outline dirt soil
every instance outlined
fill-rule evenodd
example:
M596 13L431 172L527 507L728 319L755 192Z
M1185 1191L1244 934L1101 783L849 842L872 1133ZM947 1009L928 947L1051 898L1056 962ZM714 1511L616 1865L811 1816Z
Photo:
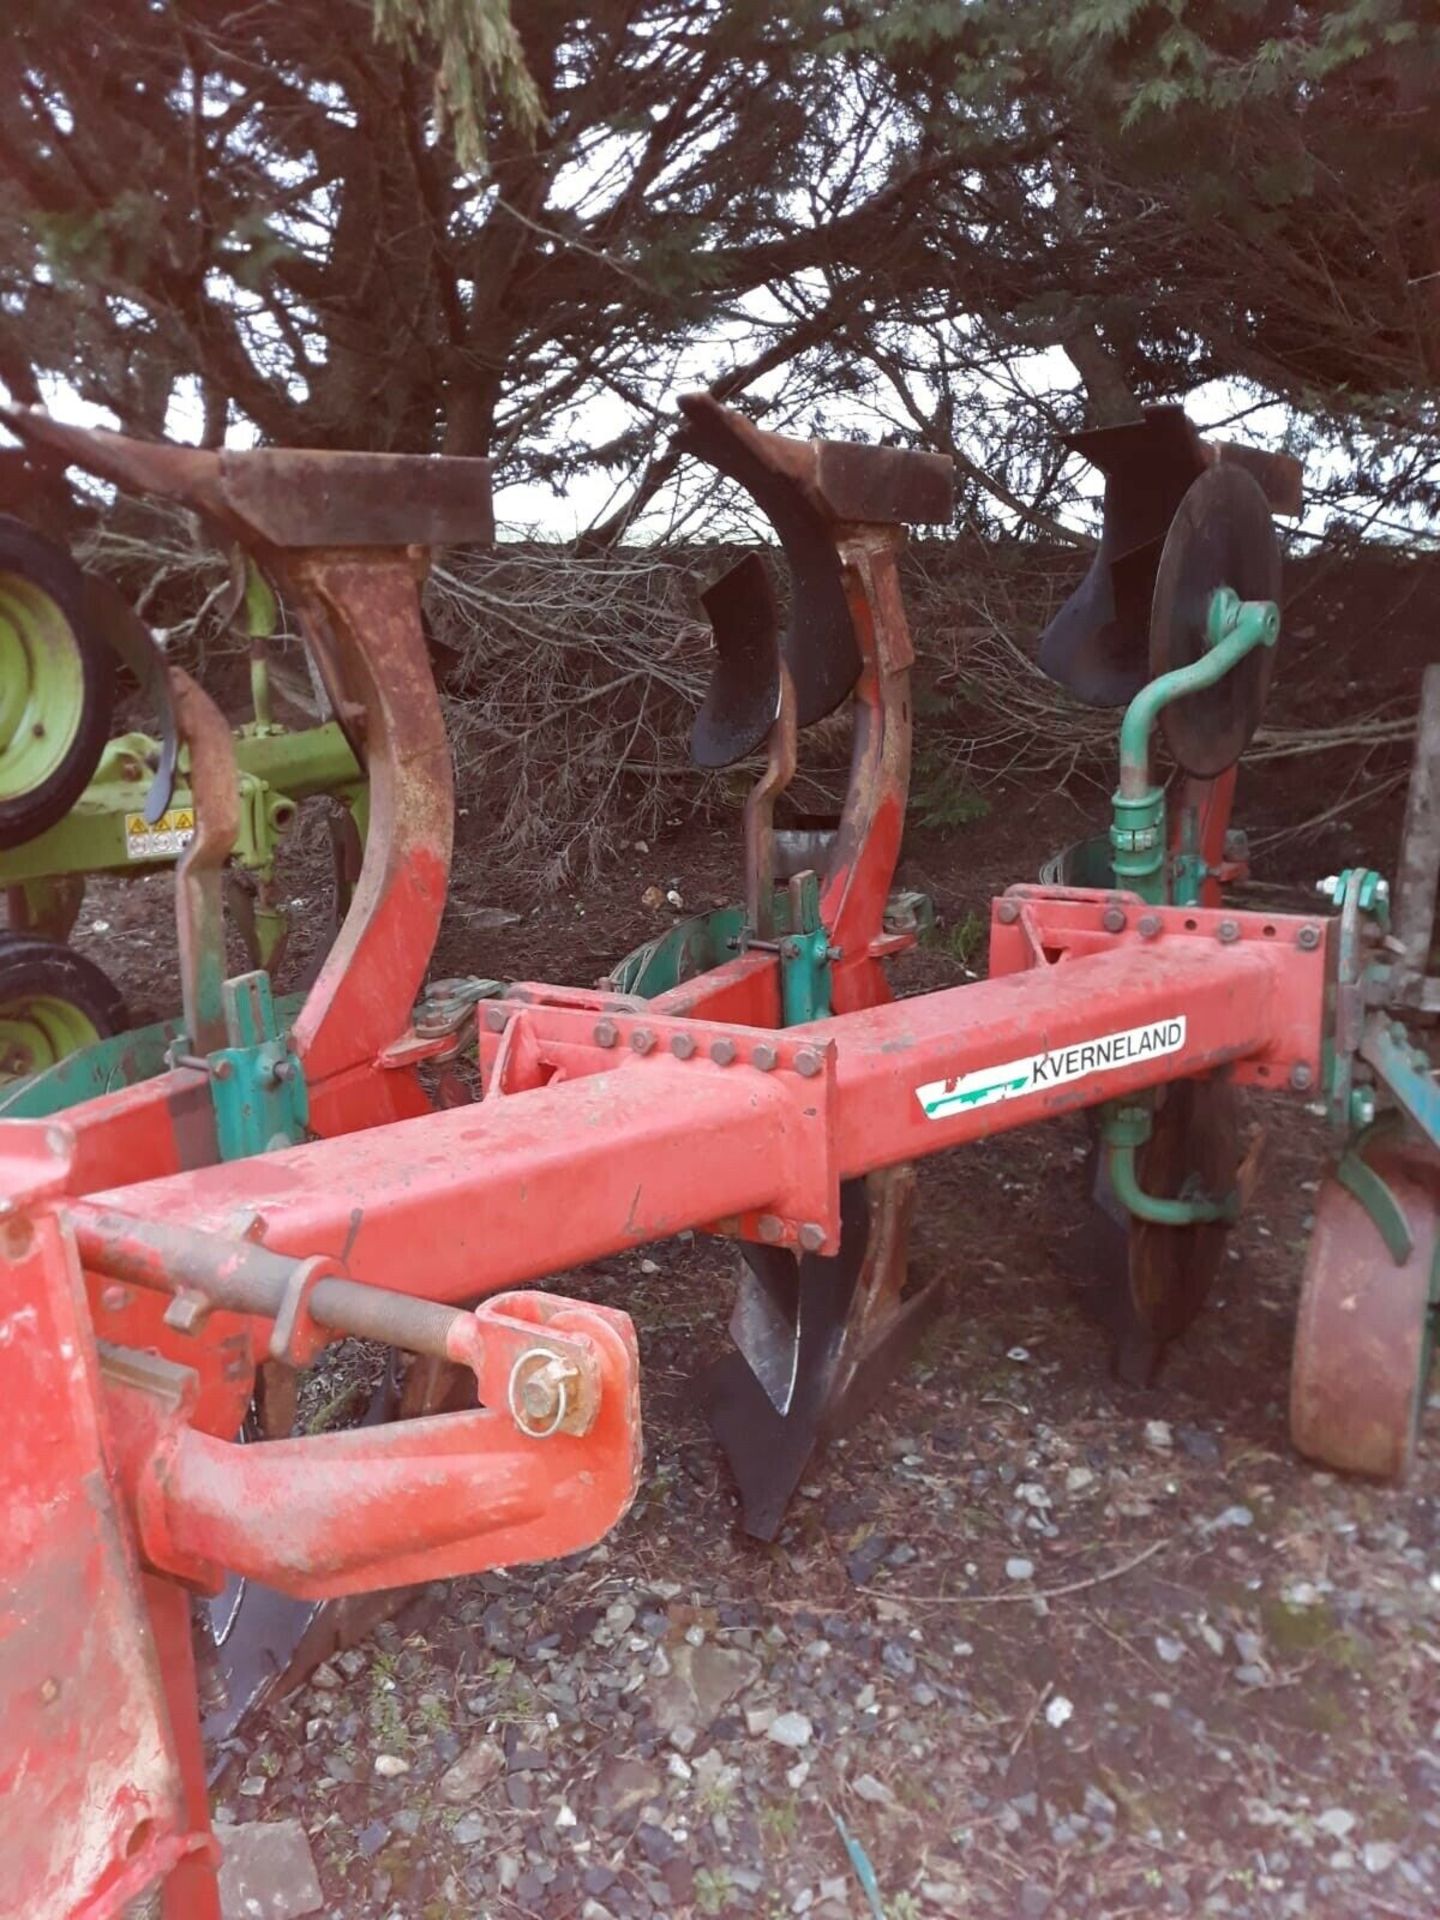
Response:
M1083 1205L1081 1121L1010 1136L923 1166L914 1260L949 1283L947 1312L876 1414L816 1466L773 1546L743 1536L729 1476L699 1412L696 1377L725 1347L734 1255L694 1238L608 1260L559 1284L629 1308L642 1340L647 1471L635 1508L605 1545L568 1563L433 1587L233 1744L217 1793L221 1821L300 1819L310 1837L328 1913L350 1920L644 1916L1050 1916L1204 1915L1430 1919L1440 1908L1440 1398L1417 1472L1402 1491L1346 1481L1303 1465L1286 1443L1287 1366L1302 1255L1325 1144L1320 1126L1291 1101L1253 1102L1265 1139L1261 1182L1208 1308L1149 1391L1116 1386L1100 1332L1078 1308L1064 1243ZM673 885L690 911L730 901L738 889L738 820L677 817L660 843L636 848L593 889L539 899L489 869L483 796L462 796L456 882L435 971L589 982L668 919L641 896ZM1000 791L974 825L909 836L900 879L935 896L943 934L897 968L901 992L924 991L984 971L983 921L991 894L1100 821L1068 793ZM174 1006L174 964L156 951L157 882L95 889L77 936L128 988L137 1017ZM1356 856L1389 866L1399 819L1395 793L1274 852L1266 898L1299 907L1315 877ZM1240 821L1271 830L1316 808L1312 774L1244 785Z

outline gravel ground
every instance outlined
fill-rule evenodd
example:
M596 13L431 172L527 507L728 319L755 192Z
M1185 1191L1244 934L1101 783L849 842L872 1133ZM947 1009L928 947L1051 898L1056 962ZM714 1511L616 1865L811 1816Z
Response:
M1434 1445L1406 1491L1370 1488L1307 1469L1285 1447L1284 1368L1314 1142L1297 1136L1275 1158L1220 1295L1154 1391L1121 1392L1045 1248L1058 1187L1073 1191L1074 1131L1059 1129L984 1147L931 1173L918 1258L932 1266L966 1243L951 1309L881 1413L819 1463L774 1547L737 1533L733 1495L688 1387L696 1356L720 1351L725 1251L699 1242L656 1261L620 1259L587 1277L600 1297L627 1300L641 1324L647 1388L647 1475L636 1508L606 1544L567 1563L434 1587L265 1719L235 1751L217 1801L220 1820L299 1818L310 1835L328 1913L350 1920L453 1920L461 1916L813 1915L818 1920L871 1916L863 1858L887 1920L929 1915L1314 1917L1432 1916L1440 1903L1440 1480ZM1004 1206L1018 1230L976 1247Z

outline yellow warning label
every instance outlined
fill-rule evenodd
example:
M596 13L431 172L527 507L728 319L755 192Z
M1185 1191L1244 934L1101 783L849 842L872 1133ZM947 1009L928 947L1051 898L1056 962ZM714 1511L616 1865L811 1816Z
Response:
M192 839L195 827L194 814L191 808L168 809L152 826L141 813L130 813L125 816L126 857L133 862L144 862L178 857Z

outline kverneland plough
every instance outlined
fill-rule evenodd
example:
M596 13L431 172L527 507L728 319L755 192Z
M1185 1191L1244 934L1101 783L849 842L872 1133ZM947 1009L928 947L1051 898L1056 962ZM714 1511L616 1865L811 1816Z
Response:
M1045 640L1050 668L1088 698L1127 702L1110 834L1049 885L1013 885L993 905L988 980L896 1003L884 965L915 933L888 900L904 822L913 655L896 570L906 524L948 516L949 463L936 457L772 436L704 398L686 402L685 444L747 489L774 523L792 578L784 633L764 565L750 557L708 592L717 670L692 738L702 766L766 756L745 812L745 901L640 948L597 988L425 980L449 881L452 772L418 614L427 546L489 536L487 469L478 461L276 451L230 454L140 443L11 413L9 424L119 485L178 497L246 548L298 609L327 679L362 716L372 803L364 866L342 934L292 1024L277 1023L263 975L224 979L220 882L238 828L232 734L197 686L174 680L199 824L176 875L185 1039L155 1076L0 1128L0 1390L10 1408L0 1549L0 1909L44 1920L100 1920L158 1882L168 1920L214 1920L219 1907L197 1709L192 1604L235 1574L297 1596L337 1596L566 1554L596 1540L626 1512L640 1472L639 1373L629 1317L531 1283L690 1227L734 1238L744 1251L732 1356L706 1385L753 1530L771 1533L815 1446L880 1393L938 1296L906 1289L906 1237L918 1158L1079 1108L1095 1110L1093 1180L1131 1363L1144 1367L1197 1309L1245 1187L1233 1105L1238 1086L1325 1107L1336 1146L1319 1194L1296 1345L1292 1415L1297 1444L1335 1466L1398 1474L1414 1445L1437 1281L1440 1099L1422 1037L1440 1006L1431 960L1440 851L1440 671L1426 675L1415 776L1394 895L1369 871L1330 882L1336 913L1241 912L1222 903L1233 767L1257 723L1279 626L1272 512L1294 488L1287 463L1203 443L1173 409L1083 449L1107 470L1106 539L1092 574ZM347 1334L417 1355L405 1420L294 1438L287 1413L298 1372ZM776 822L801 728L850 703L851 777L838 820L798 835ZM484 1097L465 1105L432 1101L429 1068L464 1055L477 1059ZM1180 771L1167 793L1151 766L1157 724ZM259 1404L268 1441L237 1443Z

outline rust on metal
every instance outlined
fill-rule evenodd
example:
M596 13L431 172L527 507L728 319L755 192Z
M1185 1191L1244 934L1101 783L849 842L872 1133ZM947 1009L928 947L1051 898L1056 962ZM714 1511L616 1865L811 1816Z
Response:
M239 781L232 733L218 707L187 673L172 667L171 676L178 733L191 754L190 784L195 806L195 831L176 868L175 894L183 1011L191 1050L204 1055L224 1046L227 1038L222 992L225 976L224 875L239 829Z
M1393 1197L1411 1242L1408 1254L1398 1261L1386 1247L1380 1228L1355 1193L1332 1174L1321 1183L1305 1266L1293 1353L1289 1429L1297 1450L1328 1466L1391 1481L1403 1479L1412 1463L1425 1393L1430 1324L1437 1305L1431 1297L1440 1255L1440 1169L1417 1148L1388 1143L1366 1150L1365 1160Z

